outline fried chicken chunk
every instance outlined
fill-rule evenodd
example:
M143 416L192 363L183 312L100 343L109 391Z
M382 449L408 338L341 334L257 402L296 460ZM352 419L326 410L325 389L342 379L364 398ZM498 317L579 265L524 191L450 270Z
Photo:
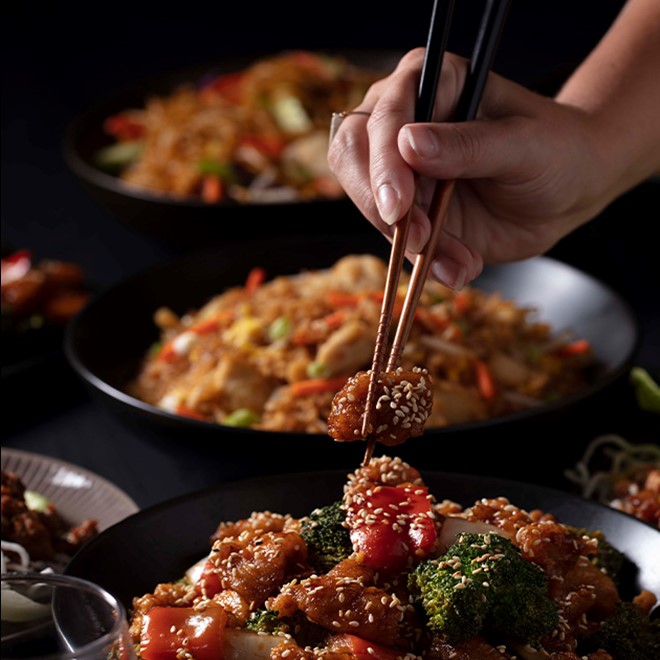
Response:
M384 373L378 379L373 422L366 439L376 441L388 446L403 444L407 439L421 435L432 408L432 393L431 380L427 370L415 366L410 372L400 369ZM328 434L337 441L352 441L362 439L362 425L365 412L370 376L370 371L361 371L347 380L346 385L334 396L331 412L328 419Z
M195 586L199 593L220 603L239 625L243 625L250 612L262 606L267 597L288 579L306 565L307 551L305 543L296 532L268 532L252 534L245 531L237 537L228 537L215 541L201 577Z
M412 483L418 485L425 485L420 472L398 457L380 456L373 457L367 465L362 466L348 476L348 480L344 488L345 494L361 490L365 487L381 486L396 486L406 483Z
M246 540L265 532L299 531L299 524L292 516L275 513L267 511L265 512L253 512L249 518L234 522L221 522L211 538L212 542L226 538L233 537L238 537L242 535L242 539Z
M280 616L290 616L300 609L310 621L337 633L357 634L370 641L388 646L404 647L408 644L402 637L402 623L405 616L412 614L412 608L406 603L401 602L396 595L373 585L374 571L356 562L354 558L348 558L323 575L314 575L304 580L286 585L278 595L267 602L268 608L277 611Z

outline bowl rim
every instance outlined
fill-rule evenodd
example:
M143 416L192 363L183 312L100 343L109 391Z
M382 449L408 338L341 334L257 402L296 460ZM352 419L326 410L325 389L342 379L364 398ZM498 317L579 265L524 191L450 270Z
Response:
M77 352L76 335L79 327L84 323L87 316L120 288L128 287L160 269L170 269L174 263L187 262L199 254L212 253L222 248L215 247L199 250L148 268L129 277L95 297L79 312L66 329L64 340L64 353L69 363L81 379L95 390L134 414L171 426L209 431L229 430L233 433L250 435L256 432L272 437L279 435L296 438L316 437L320 434L291 431L270 431L229 426L174 414L137 398L109 383L87 366ZM569 395L528 408L504 415L482 420L426 429L423 435L446 435L476 432L485 429L496 429L506 425L552 414L564 409L569 409L601 392L618 380L631 368L641 343L641 323L638 315L626 300L610 286L592 275L560 260L542 254L523 261L510 264L501 264L488 267L493 269L504 268L527 262L535 262L565 269L604 291L624 309L632 330L632 339L625 354L621 355L616 365L599 376L595 382Z
M83 181L111 193L145 203L195 209L220 208L234 209L268 207L284 208L292 206L312 207L316 204L329 204L346 203L346 197L242 203L235 200L225 200L215 203L208 203L196 197L188 197L150 191L149 189L129 184L89 162L79 150L82 136L103 133L99 120L108 114L110 108L125 100L142 98L142 106L149 95L161 95L170 92L187 79L193 80L213 70L230 72L239 70L263 58L288 52L305 51L330 56L343 56L359 66L359 59L379 57L397 59L403 55L403 51L384 48L329 48L283 48L246 54L239 54L208 62L203 62L165 71L156 72L99 99L72 118L65 128L61 145L64 160L73 173Z
M289 491L295 493L296 507L300 504L301 489L303 498L312 490L312 484L320 484L319 490L331 483L340 487L334 496L324 489L322 501L303 503L308 510L330 503L335 499L352 468L335 469L316 469L293 472L286 471L273 474L225 481L158 502L129 516L91 541L75 555L64 570L65 574L85 576L85 565L94 565L89 558L107 540L147 524L152 524L170 512L191 506L206 511L207 505L213 504L214 524L199 532L199 542L223 520L237 520L241 517L238 513L227 519L226 508L241 509L241 494L248 492L256 493L256 500L267 502L260 507L267 508L268 492ZM538 508L553 514L564 524L576 524L574 510L586 513L577 515L580 523L584 519L605 521L605 534L614 529L638 529L645 538L654 538L651 533L658 531L652 524L596 500L587 498L579 494L526 480L465 472L433 469L419 469L422 478L436 496L442 497L444 492L435 490L437 483L450 484L447 497L456 498L455 489L462 489L469 492L474 489L484 497L503 495L511 500L513 504L527 510ZM630 556L630 547L623 547L622 552L638 567L644 570L644 583L633 585L635 595L639 587L654 590L660 587L660 570L650 570L656 566L647 562L639 563L638 549ZM469 506L475 501L465 493L457 500L464 506ZM279 513L288 513L279 509L279 504L274 506L271 499L269 510ZM242 508L246 510L255 504L250 499L250 504ZM591 530L599 529L594 522ZM304 516L293 511L292 515ZM284 499L290 499L291 495L285 495ZM286 490L280 487L286 483ZM205 519L209 513L202 513Z

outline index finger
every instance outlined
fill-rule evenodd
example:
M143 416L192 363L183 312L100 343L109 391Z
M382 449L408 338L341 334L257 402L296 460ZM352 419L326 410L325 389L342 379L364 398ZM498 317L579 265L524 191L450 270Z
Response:
M402 217L414 202L415 189L414 174L409 165L402 157L398 147L398 134L402 126L414 120L415 106L417 98L419 79L424 56L424 49L419 48L406 54L390 77L373 105L367 127L369 146L369 169L371 188L381 219L389 226ZM369 100L368 94L364 101Z

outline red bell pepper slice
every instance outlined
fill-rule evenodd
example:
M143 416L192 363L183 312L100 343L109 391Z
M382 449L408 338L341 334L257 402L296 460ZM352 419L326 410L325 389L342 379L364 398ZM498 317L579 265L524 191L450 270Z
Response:
M585 354L589 352L591 348L589 341L585 339L578 339L558 349L557 353L562 357L566 357Z
M140 657L144 660L176 660L183 650L187 652L186 657L193 657L197 660L221 660L224 656L224 634L227 618L225 611L219 606L212 606L203 611L197 611L193 608L181 607L154 607L144 615L140 639Z
M363 489L349 502L347 520L354 549L363 555L362 562L367 566L380 570L399 570L424 558L433 548L437 540L437 533L427 487L406 483L396 486L378 486Z
M104 130L115 138L120 141L133 141L143 137L145 130L145 126L137 122L131 117L125 114L117 114L106 119L104 123Z
M202 93L214 92L230 103L239 104L243 101L243 85L246 74L242 71L219 75L201 90Z
M205 416L191 408L182 404L179 404L176 409L176 414L187 417L192 419L196 419L202 421L207 421L207 418Z
M216 594L223 590L223 588L216 567L211 558L208 558L205 563L201 575L195 585L195 589L198 594L208 598L212 598Z

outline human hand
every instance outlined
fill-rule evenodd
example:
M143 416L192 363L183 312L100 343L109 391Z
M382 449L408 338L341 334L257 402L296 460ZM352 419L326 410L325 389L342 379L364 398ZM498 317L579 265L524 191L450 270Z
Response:
M434 115L434 123L412 124L424 49L417 49L405 55L394 72L372 86L357 109L371 115L349 115L340 126L327 154L329 165L351 199L370 222L389 238L394 224L405 216L417 193L412 215L407 255L410 259L422 250L430 235L430 221L426 213L436 180L458 180L431 267L431 275L448 286L459 289L479 275L484 263L510 262L543 253L579 225L595 216L613 197L589 114L581 110L541 96L491 72L476 121L451 123L450 119L458 100L467 69L467 61L450 53L445 55ZM420 176L417 192L415 186L415 174Z

